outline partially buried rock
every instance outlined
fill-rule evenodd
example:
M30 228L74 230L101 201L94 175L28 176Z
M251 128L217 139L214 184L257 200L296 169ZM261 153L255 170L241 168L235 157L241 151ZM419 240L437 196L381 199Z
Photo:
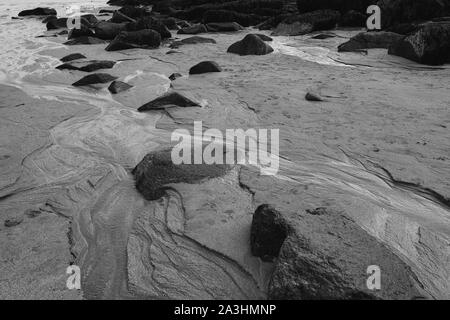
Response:
M51 8L45 7L39 7L37 8L28 10L24 10L19 13L18 16L22 17L23 16L31 16L35 15L42 16L51 15L55 15L56 17L57 13L56 10Z
M332 34L326 34L322 33L311 37L311 39L324 40L324 39L333 38L336 36Z
M180 94L176 92L169 92L160 97L157 98L149 102L138 108L139 112L151 110L160 110L164 109L168 107L199 107L200 105L187 98Z
M16 218L11 218L4 221L4 226L7 227L13 227L18 225L22 223L23 222L23 218L21 217L14 217Z
M264 55L273 52L273 48L267 44L256 35L250 34L246 36L245 35L244 39L233 44L228 48L227 52L242 55Z
M311 92L307 92L306 96L305 94L305 99L309 101L314 101L316 102L323 101L323 99L319 94Z
M87 72L92 72L101 69L109 69L113 67L116 63L117 62L102 60L103 61L95 60L90 60L92 61L72 62L68 62L56 67L57 69L61 70L66 69L71 70L75 70Z
M74 86L85 86L95 84L107 83L117 79L117 77L108 74L102 73L97 73L95 74L91 74L84 77L78 81L72 84Z
M224 22L222 23L208 23L206 26L208 32L233 32L240 31L244 29L242 26L235 22Z
M183 76L179 73L172 73L168 78L172 81L176 80L178 78Z
M64 45L87 45L100 44L104 44L105 42L104 40L97 38L88 36L84 36L78 38L72 39L64 43Z
M169 187L166 185L177 183L195 183L208 178L213 178L222 176L228 171L228 166L224 165L190 164L183 164L175 165L171 158L171 150L165 150L163 151L157 151L147 154L144 158L134 169L131 173L134 175L136 188L147 200L156 200L165 195L166 191Z
M177 53L181 53L178 51L174 50L170 50L165 53L168 55Z
M289 232L289 227L280 213L271 206L266 204L259 206L254 213L251 226L250 241L252 255L259 257L264 261L271 262L278 257L280 249Z
M130 32L122 32L104 49L107 51L115 51L136 48L143 48L150 49L159 47L161 43L161 37L159 33L153 30L147 29L146 30L142 30Z
M190 68L189 73L189 74L193 75L194 74L200 74L214 72L221 72L222 70L218 64L216 62L212 61L203 61L194 66Z
M392 32L387 32L382 31L378 32L364 32L360 33L353 37L348 41L338 46L338 51L341 52L357 51L362 49L383 48L387 49L393 44L397 42L403 38L403 36Z
M116 94L127 90L133 87L133 86L127 83L120 81L113 81L108 88L108 89L111 93Z
M67 62L80 59L84 59L87 57L80 53L72 53L74 54L70 54L60 59L60 61L65 62Z
M389 49L388 53L406 58L422 64L433 65L439 65L450 62L450 22L443 21L445 22L439 22L427 23L420 26L418 30L408 35L392 45Z
M180 34L192 34L207 33L208 31L205 25L201 24L199 24L192 26L183 28L178 31L177 33Z

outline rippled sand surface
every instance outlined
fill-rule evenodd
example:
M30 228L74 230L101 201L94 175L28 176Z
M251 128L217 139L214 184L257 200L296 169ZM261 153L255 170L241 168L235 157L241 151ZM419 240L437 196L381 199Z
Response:
M179 48L180 53L167 55L168 48L106 52L103 45L64 47L62 38L34 38L43 33L44 25L34 19L10 20L19 8L9 6L10 12L2 6L0 42L12 44L0 49L0 220L1 276L0 297L61 298L263 298L271 266L251 256L248 239L252 213L260 203L275 202L291 213L317 206L331 206L344 211L365 230L397 252L414 270L427 293L433 297L450 298L450 157L449 68L426 68L387 55L384 50L371 50L368 55L336 53L336 46L356 31L335 31L338 37L325 40L313 40L308 37L274 38L274 54L244 57L226 54L227 47L248 33L204 35L216 39L217 44L186 45ZM226 176L195 185L178 184L163 201L147 202L135 189L130 171L148 152L169 146L171 130L181 127L190 128L194 120L202 120L205 128L280 128L280 171L273 181L255 183L250 190L243 188L238 167ZM78 51L89 58L119 61L114 68L105 71L135 86L129 91L113 96L103 86L99 89L80 89L69 85L84 76L82 72L56 70L59 57ZM200 103L203 107L139 113L136 108L168 91L171 83L168 77L175 71L185 75L172 83L173 89ZM65 268L72 263L82 266L83 292L68 291L65 287ZM220 73L187 77L189 68L202 60L215 60L224 70ZM326 100L322 103L307 102L303 97L308 90L318 91ZM22 218L23 222L13 229L4 228L3 221L9 218ZM201 269L202 278L191 276ZM40 213L33 217L29 210Z

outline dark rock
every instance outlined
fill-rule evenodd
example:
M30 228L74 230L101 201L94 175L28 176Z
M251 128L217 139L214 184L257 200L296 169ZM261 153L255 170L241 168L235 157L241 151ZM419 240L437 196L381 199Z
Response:
M244 29L242 26L235 22L225 22L223 23L210 23L206 24L206 29L207 27L208 32L234 32L239 31Z
M309 92L307 92L306 96L305 94L305 99L309 101L314 101L318 102L319 101L323 101L322 97L319 95L315 93Z
M338 52L348 52L355 51L363 49L380 48L389 48L392 44L397 42L403 38L403 36L395 33L382 31L380 32L364 32L360 33L353 37L348 41L338 46Z
M126 5L113 13L113 16L110 21L111 22L116 23L129 22L131 21L125 17L131 18L136 20L145 16L149 14L145 8L136 7L134 6ZM126 17L122 16L125 15Z
M46 17L42 20L42 23L46 23L52 20L54 20L58 19L56 15L50 15Z
M168 107L199 107L199 104L198 104L176 92L169 92L160 97L157 98L149 102L138 108L139 113L140 112L152 110L162 110Z
M335 35L331 34L324 34L322 33L311 37L311 39L317 39L322 40L330 38L332 38L336 37Z
M260 30L270 30L274 28L279 25L282 21L294 15L290 14L282 14L274 17L272 17L257 25L256 27Z
M63 28L67 28L67 18L56 18L58 19L53 19L47 22L46 26L47 30L54 30Z
M68 40L81 37L86 36L95 37L95 36L92 30L82 25L80 29L76 28L70 29L70 31L68 33Z
M193 36L181 40L179 41L173 41L170 46L172 48L177 48L183 45L190 44L194 44L207 43L216 44L216 42L214 39L203 37L197 36Z
M178 51L174 50L170 50L165 53L168 54L181 53Z
M147 49L156 48L161 44L161 36L157 31L149 29L130 32L122 32L107 46L106 51L115 51L136 48L143 48Z
M4 226L7 227L13 227L18 225L22 223L23 222L23 218L21 217L16 217L14 218L6 219L4 222Z
M126 30L126 23L121 23L103 22L99 22L95 27L95 34L98 38L106 40L111 40L115 38L115 37L119 35L119 33Z
M377 4L380 7L382 14L381 13L382 28L386 28L397 24L418 21L425 21L433 18L442 17L450 15L450 1L446 0L379 0Z
M102 73L97 73L95 74L91 74L84 77L71 85L76 86L85 86L95 84L107 83L117 79L117 77L108 74Z
M56 16L57 14L56 10L51 8L47 8L39 7L37 8L28 10L24 10L19 13L18 15L19 17L28 16L34 16L32 15L41 16L52 15Z
M297 213L288 220L290 230L281 247L269 285L268 292L268 299L297 299L301 300L316 299L409 299L422 295L418 289L421 285L411 268L397 256L387 247L362 229L351 219L343 213L323 208L319 214L305 214ZM381 290L370 290L366 285L368 277L365 270L372 265L380 266L381 274Z
M165 195L167 189L171 189L166 185L177 183L195 183L207 178L213 178L223 176L227 171L229 166L223 165L189 164L183 164L175 165L171 158L171 150L165 150L163 151L158 151L147 154L144 158L134 169L131 173L134 175L136 188L148 201L156 200Z
M80 37L68 41L63 44L66 45L74 45L99 44L103 44L106 42L103 40L98 38L92 37Z
M346 12L341 18L339 25L345 27L364 27L366 26L367 16L364 14L360 12L353 10L349 10L351 11Z
M335 28L337 24L340 19L340 14L338 11L330 10L320 10L316 11L310 12L304 14L291 16L282 21L271 34L281 36L290 36L303 35L314 31L327 30Z
M236 22L245 27L257 24L261 22L266 18L253 14L246 14L228 10L208 10L203 16L203 23L226 22Z
M115 94L128 90L133 87L133 86L121 81L113 81L108 88L109 91L113 94Z
M227 52L242 55L264 55L273 52L273 48L264 42L261 38L256 35L252 34L248 34L244 39L234 43L228 48Z
M390 27L386 28L385 32L386 31L397 33L402 35L406 35L414 32L418 30L419 28L419 24L415 23L399 23L401 24L396 24Z
M204 33L208 32L208 31L205 25L201 24L197 24L192 26L183 28L178 31L177 33L180 34L195 34Z
M84 59L87 57L79 53L72 53L74 54L70 54L60 59L60 61L65 62L67 62L80 59Z
M57 69L62 70L66 69L71 70L75 70L87 72L91 72L102 69L109 69L113 67L116 63L117 62L111 61L105 61L91 60L93 61L71 62L65 63L61 65L56 67Z
M156 31L160 34L161 38L162 39L171 38L172 35L165 25L160 21L152 17L144 17L134 22L127 24L127 28L126 26L127 31L136 31L150 29Z
M95 15L91 14L83 14L85 15L81 15L81 17L84 21L89 23L92 26L99 22L99 21Z
M450 22L431 22L420 26L420 28L415 32L392 44L388 51L389 54L400 56L422 64L433 65L439 65L450 62Z
M189 73L189 74L193 75L196 74L200 74L214 72L221 72L222 70L218 64L216 62L212 61L203 61L190 68Z
M177 80L176 79L183 76L179 73L174 73L172 74L168 77L171 81Z
M24 213L24 215L28 217L29 218L34 218L42 214L42 211L41 210L31 209L27 209Z
M281 247L289 232L289 226L278 211L277 211L272 207L266 204L259 206L254 213L251 226L250 237L251 253L255 256L259 257L266 262L273 262L278 257Z

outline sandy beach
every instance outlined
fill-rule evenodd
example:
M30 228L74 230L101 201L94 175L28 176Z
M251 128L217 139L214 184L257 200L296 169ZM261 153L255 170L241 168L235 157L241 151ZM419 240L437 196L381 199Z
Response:
M414 277L410 282L385 282L391 291L413 292L416 297L450 299L450 114L449 65L427 66L387 54L387 49L371 49L367 53L337 52L336 47L362 30L345 28L299 36L271 36L274 53L258 56L241 56L227 53L228 47L248 34L258 33L270 36L272 32L246 28L240 32L204 34L217 42L188 44L172 49L168 40L156 49L132 49L113 52L105 51L105 44L65 46L66 36L36 37L56 33L45 29L45 24L33 19L12 20L19 10L32 4L0 6L2 30L0 40L10 43L0 49L0 293L0 299L106 299L110 298L185 299L267 299L269 284L275 265L252 255L249 239L253 213L260 205L269 203L302 230L312 247L330 244L324 252L348 266L349 275L366 273L351 267L354 258L362 265L380 265L394 274L402 274L396 268L404 264ZM274 176L262 176L255 167L236 165L224 175L194 183L172 183L166 196L156 201L146 200L136 189L132 171L149 152L167 149L172 144L171 133L178 128L192 130L194 121L202 121L204 129L251 128L279 129L279 172ZM87 74L81 71L56 69L62 57L77 52L90 59L116 61L115 67L103 71L134 87L126 91L111 95L105 83L91 88L70 85ZM140 106L170 91L175 91L198 103L200 107L137 112ZM68 290L66 268L72 264L81 266L82 290ZM215 61L223 72L189 75L189 68L202 61ZM316 208L327 208L331 215L309 215L303 213ZM307 92L317 92L324 100L319 102L304 100ZM319 33L333 33L334 37L327 39L311 39ZM345 214L351 221L351 228L338 216ZM173 72L183 75L172 82L169 77ZM19 222L13 227L4 226L6 220ZM45 4L63 10L60 2ZM191 37L173 33L175 40ZM95 1L97 6L107 6L101 1Z

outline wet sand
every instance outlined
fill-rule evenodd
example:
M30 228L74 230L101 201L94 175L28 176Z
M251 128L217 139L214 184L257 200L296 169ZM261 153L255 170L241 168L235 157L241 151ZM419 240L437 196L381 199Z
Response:
M337 54L335 47L357 31L335 31L340 37L313 41L309 36L274 39L275 52L269 55L241 57L225 53L228 46L252 31L230 34L206 34L218 43L185 45L169 56L167 44L156 50L133 50L106 52L103 45L65 47L60 45L64 37L42 39L49 47L30 54L35 61L5 67L0 88L0 199L1 293L3 298L264 298L271 266L252 256L248 239L252 213L260 203L274 203L292 214L309 208L332 207L343 211L368 233L389 247L411 266L427 294L435 298L450 298L450 225L449 194L450 158L448 68L425 68L402 59L388 56L385 50L370 50L367 56L353 53ZM157 202L145 201L135 190L130 172L148 152L169 146L171 131L181 127L190 128L194 120L203 122L204 128L280 128L280 172L268 181L254 173L245 172L245 180L239 167L225 178L216 178L196 185L177 184L169 197ZM70 85L86 74L78 71L56 70L59 58L78 51L91 59L119 61L114 67L103 71L135 86L129 91L112 96L103 85L100 89L76 89ZM185 75L172 82L172 89L201 104L203 108L172 108L168 110L138 113L136 108L168 91L171 83L167 76L175 72ZM65 268L72 262L82 267L83 292L65 290ZM215 60L223 69L222 73L187 76L189 68L203 60ZM318 92L326 99L322 102L310 102L303 99L308 90ZM2 223L7 219L24 219L17 227L7 229ZM204 270L204 279L199 278L186 280L196 270ZM40 213L31 218L30 210Z

